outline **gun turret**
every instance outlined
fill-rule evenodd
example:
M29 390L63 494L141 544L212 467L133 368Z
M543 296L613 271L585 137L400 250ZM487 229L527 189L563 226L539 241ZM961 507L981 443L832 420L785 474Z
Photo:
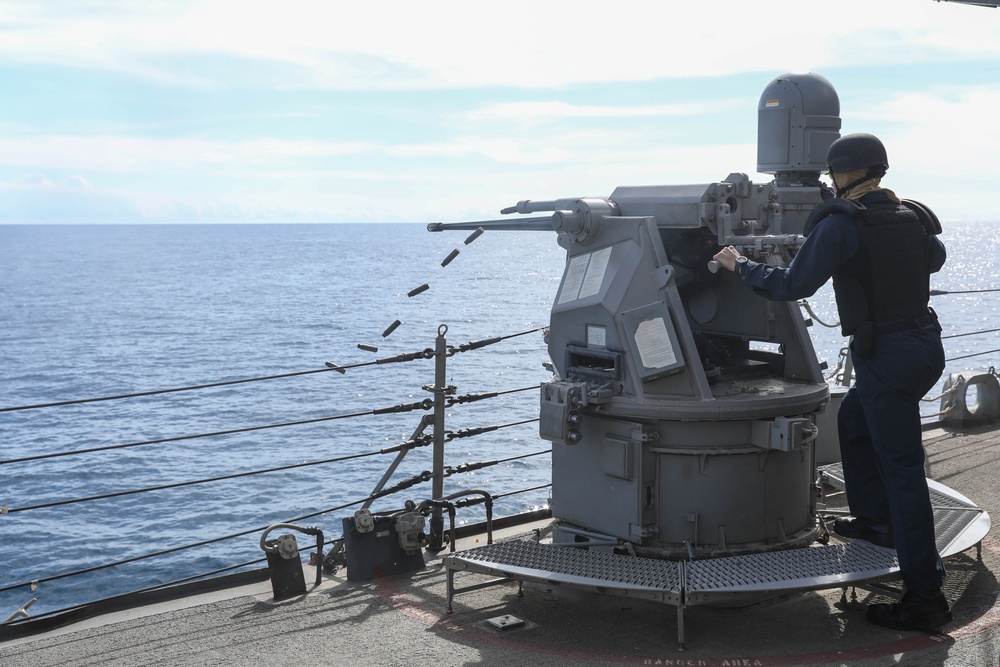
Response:
M770 302L750 291L729 271L712 272L709 262L721 246L732 245L770 265L787 264L800 244L809 213L828 196L819 178L828 145L839 136L839 103L830 83L816 75L787 75L774 80L763 93L759 109L758 170L776 175L772 182L753 184L745 173L732 173L720 182L698 185L622 186L607 196L520 202L500 212L533 217L428 225L430 231L461 229L555 231L567 254L564 274L551 311L548 344L556 378L541 387L540 435L553 443L553 513L560 521L633 543L636 549L654 555L689 557L693 553L776 549L808 543L816 536L812 443L817 434L814 419L830 395L796 303Z

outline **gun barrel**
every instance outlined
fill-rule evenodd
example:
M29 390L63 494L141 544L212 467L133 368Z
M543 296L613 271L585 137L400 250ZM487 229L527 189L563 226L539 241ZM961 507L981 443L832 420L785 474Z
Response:
M505 219L448 223L428 223L427 228L429 232L438 232L446 230L474 230L480 228L485 230L526 231L557 231L557 222L552 215L539 217L515 219Z

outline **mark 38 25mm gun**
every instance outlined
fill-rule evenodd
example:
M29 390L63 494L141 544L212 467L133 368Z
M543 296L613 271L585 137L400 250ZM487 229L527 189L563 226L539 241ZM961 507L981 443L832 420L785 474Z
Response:
M816 539L814 446L817 434L816 419L830 397L798 304L766 301L741 285L731 272L717 270L711 259L721 246L732 245L759 261L783 266L795 255L809 213L829 195L819 179L829 145L840 136L839 99L831 84L820 75L786 75L776 78L763 90L758 109L757 171L775 176L769 183L753 183L745 173L732 173L720 182L697 185L622 186L607 196L519 202L501 213L522 215L498 220L428 225L430 230L463 229L554 231L567 256L564 273L552 310L547 344L556 376L540 388L540 436L552 442L552 506L558 540L602 544L627 541L637 553L668 558L790 548Z

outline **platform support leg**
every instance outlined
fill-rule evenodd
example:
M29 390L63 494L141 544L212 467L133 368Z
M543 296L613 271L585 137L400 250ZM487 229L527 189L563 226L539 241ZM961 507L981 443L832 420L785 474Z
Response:
M455 571L447 567L446 572L446 583L447 613L449 614L453 613L452 601L454 596L454 575Z
M678 651L685 651L684 624L684 606L682 604L677 606L677 623Z

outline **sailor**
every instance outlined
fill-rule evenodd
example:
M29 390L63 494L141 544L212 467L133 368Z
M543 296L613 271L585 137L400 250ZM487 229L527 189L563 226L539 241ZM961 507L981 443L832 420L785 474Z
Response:
M949 605L941 590L945 572L935 543L934 520L925 474L919 406L920 399L937 383L945 364L937 317L929 306L929 275L943 267L946 250L936 235L941 226L930 210L915 202L904 202L879 184L889 165L884 146L877 137L865 133L840 137L829 148L827 161L837 196L820 203L805 225L806 240L786 269L749 260L729 245L713 257L761 296L774 300L795 300L813 295L831 276L844 336L852 335L851 350L856 372L855 383L844 396L837 419L847 496L852 517L837 519L833 530L844 538L857 538L896 549L905 591L899 603L869 605L866 616L871 623L899 630L932 630L953 620Z

